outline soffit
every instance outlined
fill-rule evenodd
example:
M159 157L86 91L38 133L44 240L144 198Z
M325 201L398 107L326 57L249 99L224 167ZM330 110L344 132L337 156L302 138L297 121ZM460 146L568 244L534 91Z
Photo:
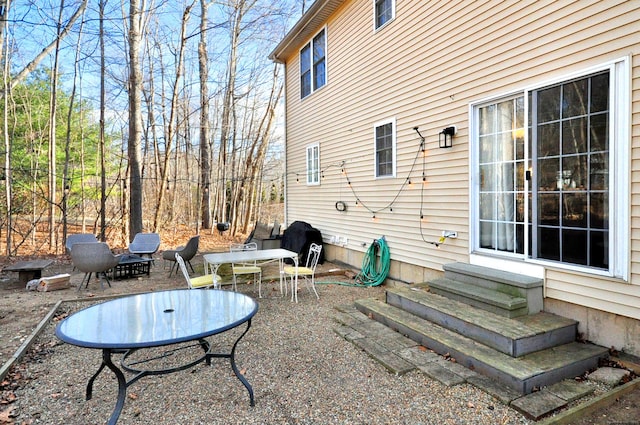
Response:
M288 33L272 52L269 56L272 61L283 63L293 52L297 50L299 43L309 39L321 26L325 24L331 15L346 0L316 0L313 4Z

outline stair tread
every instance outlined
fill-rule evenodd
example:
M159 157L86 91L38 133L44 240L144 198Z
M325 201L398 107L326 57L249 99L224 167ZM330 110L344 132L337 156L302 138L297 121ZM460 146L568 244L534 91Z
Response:
M513 296L505 293L445 278L438 278L429 282L429 286L437 290L438 289L480 300L489 304L501 307L508 310L514 310L528 306L525 298Z
M487 267L465 263L456 262L443 265L445 273L469 276L476 278L484 279L496 282L500 282L523 288L543 287L543 279L514 273Z
M569 326L575 325L575 321L559 316L544 312L512 318L508 318L467 304L459 301L436 294L428 292L422 288L399 287L386 290L420 304L478 327L489 330L505 337L515 340L534 336Z
M355 302L365 308L411 329L415 332L424 335L483 363L488 364L500 371L522 381L573 363L577 361L606 353L606 348L584 343L572 342L515 358L461 335L413 315L396 307L387 304L382 301L373 299L366 299Z

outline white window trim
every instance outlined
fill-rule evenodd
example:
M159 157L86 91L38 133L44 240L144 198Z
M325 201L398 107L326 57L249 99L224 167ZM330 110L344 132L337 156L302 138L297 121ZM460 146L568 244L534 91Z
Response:
M469 227L472 233L469 248L470 254L486 254L494 257L519 258L528 263L610 277L618 278L628 282L630 271L630 210L631 206L630 193L630 132L631 114L630 93L631 87L630 58L627 56L576 72L528 86L521 91L511 92L488 98L469 104L469 121L474 143L470 150L470 196L471 206ZM479 179L477 143L478 108L492 102L517 95L524 95L525 111L524 123L528 122L528 113L529 109L528 96L529 91L583 77L604 70L610 70L610 123L610 163L609 186L612 199L609 204L610 230L609 256L610 260L609 271L565 263L551 262L508 253L497 253L493 251L481 249L479 245L479 222L477 214L478 207ZM525 131L525 164L530 160L528 156L529 134ZM528 197L525 197L525 214L528 214ZM528 246L528 232L525 232L525 246ZM530 191L529 182L525 181L525 190ZM531 219L527 215L526 222Z
M304 48L308 45L310 45L311 63L310 76L311 74L311 85L309 94L305 96L301 96L301 86L299 89L299 93L301 101L310 97L314 93L318 91L327 86L329 78L328 73L328 37L327 24L311 36L307 42L303 44L302 48L298 52L298 58L299 62L300 62L301 53ZM315 74L314 76L313 49L313 41L316 36L324 30L324 50L325 54L324 58L325 66L325 79L324 84L320 87L314 90L314 82ZM298 65L298 81L300 85L300 63Z
M321 173L320 169L320 148L319 143L315 143L307 146L305 151L306 157L305 155L306 171L306 184L309 186L316 186L320 185L320 177ZM317 160L317 168L312 175L309 171L309 151L313 151L316 150ZM310 179L311 175L315 176L315 181Z
M396 144L397 139L396 134L397 130L396 123L396 117L379 121L374 123L373 130L373 173L375 179L379 179L396 178L396 162L397 148ZM388 124L392 124L392 174L390 175L379 176L377 172L376 143L376 129L381 126Z
M392 6L392 14L391 19L390 19L379 27L376 26L377 21L376 8L376 0L372 0L372 4L373 10L372 12L373 16L373 31L376 32L384 28L394 21L396 16L396 0L391 0Z

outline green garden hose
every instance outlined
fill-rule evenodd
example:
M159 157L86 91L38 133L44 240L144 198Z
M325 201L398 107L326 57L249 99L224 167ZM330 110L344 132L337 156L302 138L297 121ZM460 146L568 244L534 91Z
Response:
M366 286L377 286L382 284L388 275L390 266L390 255L388 246L384 237L373 241L366 253L363 262L362 269L355 279L356 283Z

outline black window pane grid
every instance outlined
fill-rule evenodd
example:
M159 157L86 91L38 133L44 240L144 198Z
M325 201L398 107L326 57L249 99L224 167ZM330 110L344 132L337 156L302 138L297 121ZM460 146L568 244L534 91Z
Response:
M537 258L604 269L608 269L609 219L608 215L609 185L608 180L609 138L608 133L609 111L609 74L605 73L561 84L535 92L537 99L535 137L537 148L537 249L535 254Z

